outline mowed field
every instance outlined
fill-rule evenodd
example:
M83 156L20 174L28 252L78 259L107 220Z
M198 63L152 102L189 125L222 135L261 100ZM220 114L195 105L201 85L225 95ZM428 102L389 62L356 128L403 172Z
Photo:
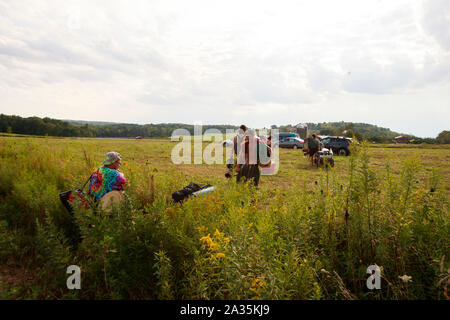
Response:
M235 183L235 179L225 179L225 164L172 164L171 153L176 142L157 141L0 137L0 298L169 299L446 299L446 293L449 245L450 146L382 145L356 145L349 157L335 156L335 168L313 168L301 150L279 149L279 172L275 175L261 177L259 188ZM81 187L110 150L122 154L122 171L130 183L127 202L111 214L77 209L73 219L61 205L58 196L60 192ZM171 194L191 183L215 185L216 190L206 196L189 200L182 205L171 203ZM65 269L72 264L80 265L83 276L83 290L67 290ZM371 265L381 266L382 286L381 290L368 290L366 268Z

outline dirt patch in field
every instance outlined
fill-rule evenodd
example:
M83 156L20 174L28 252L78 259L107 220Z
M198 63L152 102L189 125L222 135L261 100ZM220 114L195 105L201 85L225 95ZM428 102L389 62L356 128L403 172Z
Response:
M0 298L3 293L8 293L12 288L17 287L21 287L21 288L25 287L32 282L32 281L36 276L36 271L28 269L20 265L16 264L7 264L0 266ZM5 297L8 298L8 296Z

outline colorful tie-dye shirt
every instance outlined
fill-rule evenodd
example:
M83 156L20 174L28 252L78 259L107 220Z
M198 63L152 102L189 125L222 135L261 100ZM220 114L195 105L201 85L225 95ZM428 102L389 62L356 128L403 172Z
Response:
M120 171L108 168L103 166L98 169L91 177L89 183L89 195L93 196L97 201L101 198L107 193L113 190L123 190L126 183L126 180L124 176Z

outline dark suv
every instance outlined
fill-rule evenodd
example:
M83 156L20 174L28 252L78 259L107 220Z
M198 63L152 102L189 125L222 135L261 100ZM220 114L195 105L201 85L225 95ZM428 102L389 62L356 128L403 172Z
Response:
M342 156L348 156L350 153L349 147L351 143L348 139L349 138L341 137L329 137L322 138L321 143L322 143L324 148L327 148L332 150L334 154L336 154Z

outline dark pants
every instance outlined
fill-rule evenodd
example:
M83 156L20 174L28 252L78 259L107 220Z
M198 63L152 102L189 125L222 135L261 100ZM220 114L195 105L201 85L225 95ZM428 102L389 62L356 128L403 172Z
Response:
M256 164L251 165L247 164L244 164L241 168L239 172L236 177L236 181L239 183L242 177L245 181L252 179L255 186L258 186L259 182L260 175L260 171L258 165Z
M314 149L309 149L309 153L310 157L314 156L315 153L318 152L318 148L312 148Z

